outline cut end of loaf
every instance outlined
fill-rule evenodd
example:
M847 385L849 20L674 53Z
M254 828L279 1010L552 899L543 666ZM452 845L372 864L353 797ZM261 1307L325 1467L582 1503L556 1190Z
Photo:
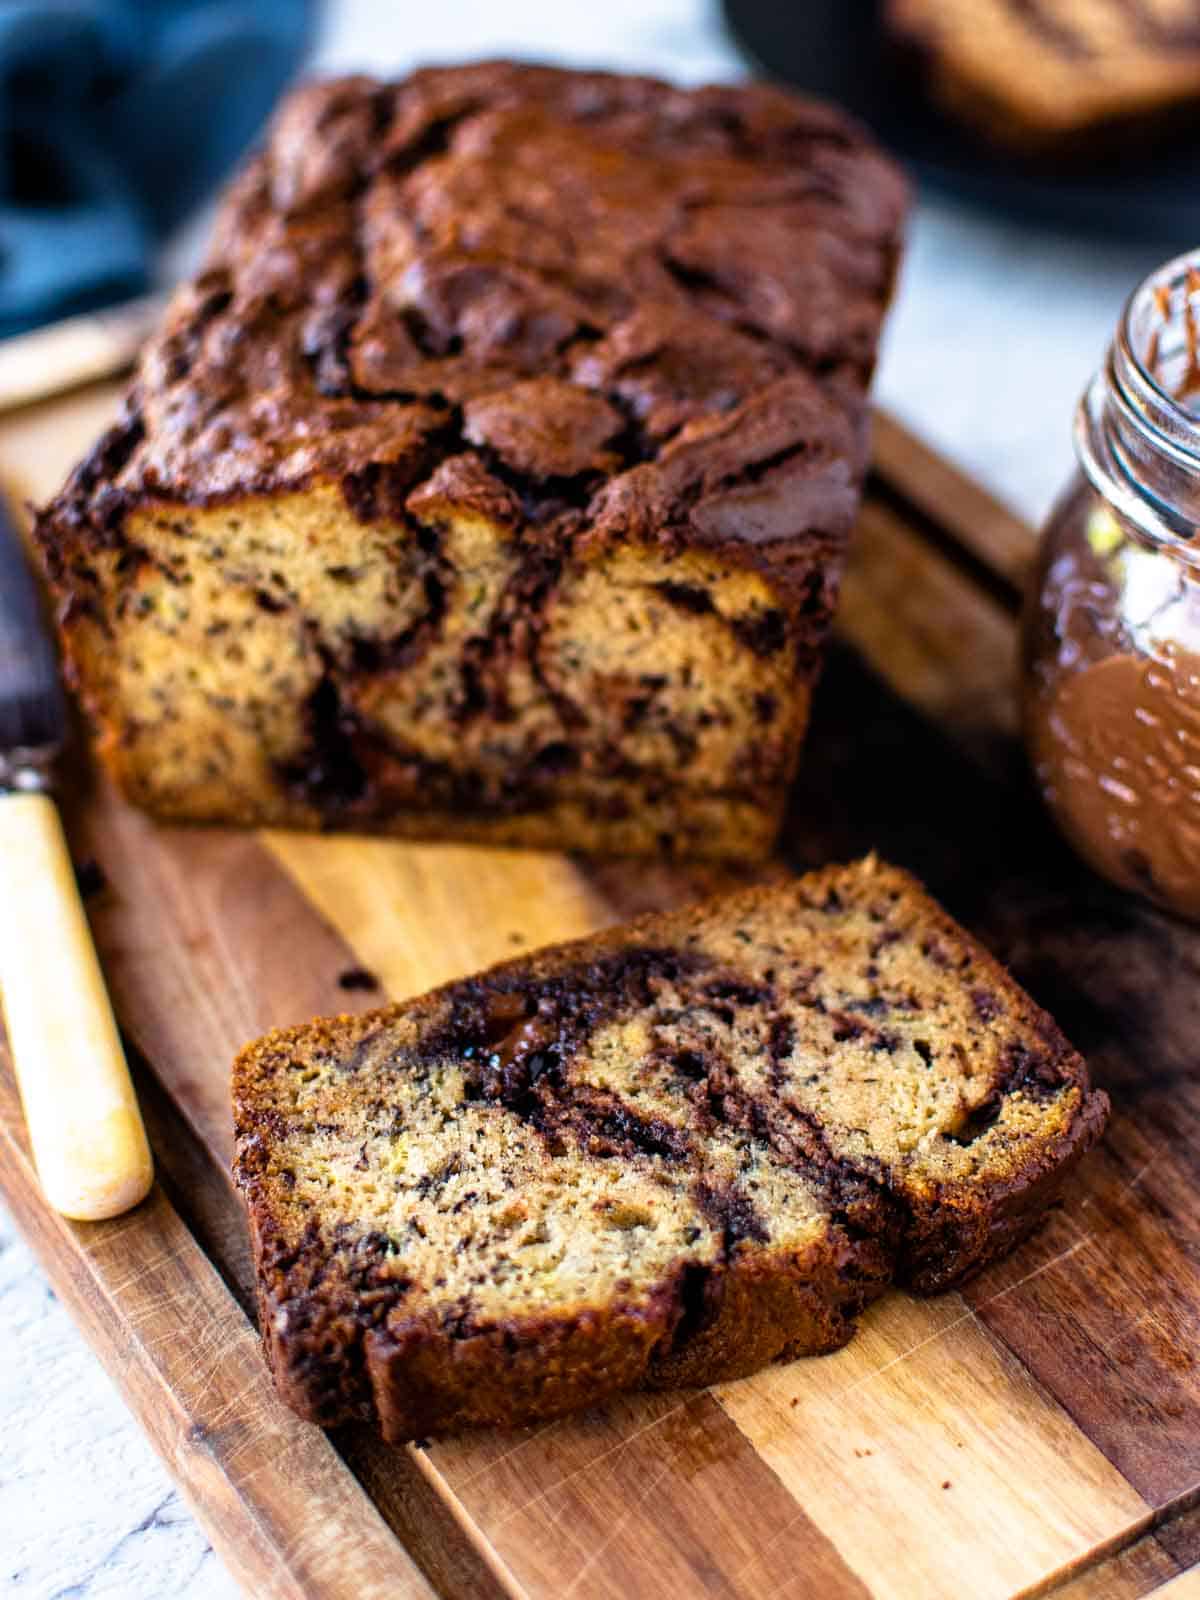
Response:
M68 623L74 660L104 734L104 753L132 800L172 819L360 829L587 848L754 858L771 847L808 713L811 682L796 670L797 632L766 578L700 551L665 553L653 547L601 547L569 563L524 535L516 515L471 504L471 486L444 468L399 517L363 525L336 488L210 507L158 506L131 512L126 532L141 556L130 562L126 546L93 552L89 572L105 609L81 609Z
M858 1312L893 1280L927 1292L963 1279L1034 1227L1066 1170L1101 1132L1107 1105L1050 1019L902 873L870 861L710 902L513 962L400 1007L274 1033L242 1053L234 1072L238 1172L254 1235L265 1343L282 1393L312 1420L375 1419L389 1438L553 1416L635 1385L698 1384L745 1375L773 1358L831 1350L850 1338Z

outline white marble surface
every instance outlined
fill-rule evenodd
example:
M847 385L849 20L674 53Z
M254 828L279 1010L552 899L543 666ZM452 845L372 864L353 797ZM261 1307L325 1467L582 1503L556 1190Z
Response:
M1125 294L1158 257L1153 247L1076 243L929 202L917 212L898 308L890 326L878 387L883 402L1034 519L1041 515L1069 466L1069 416L1077 395L1099 357ZM2 1210L0 1214L0 1527L0 1594L36 1600L225 1600L238 1592ZM655 71L690 81L737 75L741 69L706 0L606 0L595 6L571 0L407 0L343 0L329 9L316 64L331 69L400 70L418 62L506 52L576 63ZM186 259L192 240L172 251L172 262Z

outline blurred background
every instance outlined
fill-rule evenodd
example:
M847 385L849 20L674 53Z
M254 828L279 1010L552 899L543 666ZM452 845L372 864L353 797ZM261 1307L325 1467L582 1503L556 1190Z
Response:
M921 185L897 307L888 327L877 398L1033 521L1042 515L1069 470L1071 409L1106 344L1125 296L1149 268L1185 246L1200 203L1173 204L1195 164L1183 159L1181 179L1144 167L1120 173L1106 160L1059 183L976 145L948 123L917 127L910 100L871 55L878 8L867 0L809 0L794 8L763 0L605 0L602 5L563 4L561 0L325 0L60 0L56 4L0 6L0 118L8 124L7 160L0 164L0 331L8 332L85 304L168 284L194 265L208 225L213 188L253 136L283 83L299 71L401 73L420 63L499 53L662 74L686 83L746 76L762 58L800 82L851 101L914 166Z
M498 54L659 74L687 83L743 77L753 69L715 0L434 0L192 0L65 3L0 5L0 330L8 335L80 308L167 286L196 262L208 224L213 188L258 128L282 85L299 71L400 74L418 64ZM876 390L880 402L1033 521L1042 515L1070 469L1070 418L1079 393L1100 360L1125 296L1150 267L1189 244L1187 207L1140 207L1142 180L1092 171L1089 205L1078 206L1077 177L1038 191L1027 207L1004 159L957 161L947 174L927 143L913 146L924 178ZM22 1595L226 1597L236 1592L32 1260L0 1214L0 1430L6 1441L0 1484L0 1590ZM765 10L797 26L755 46L780 50L794 76L821 88L837 77L853 91L860 54L847 28L869 26L875 9L864 0L772 0ZM877 85L879 121L908 143L887 78ZM822 18L839 31L837 61L825 58ZM947 134L947 154L959 156L957 135Z

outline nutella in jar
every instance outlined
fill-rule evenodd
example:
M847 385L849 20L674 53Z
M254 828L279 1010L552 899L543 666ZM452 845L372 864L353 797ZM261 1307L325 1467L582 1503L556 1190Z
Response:
M1059 825L1079 854L1111 881L1200 922L1200 429L1198 335L1200 324L1200 251L1154 273L1130 299L1104 368L1081 403L1075 432L1081 470L1047 523L1028 600L1024 632L1024 715L1028 748L1039 786Z

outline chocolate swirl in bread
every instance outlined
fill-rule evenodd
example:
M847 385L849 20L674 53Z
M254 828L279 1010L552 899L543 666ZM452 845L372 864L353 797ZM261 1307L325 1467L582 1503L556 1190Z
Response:
M741 1376L775 1358L833 1350L851 1337L858 1312L893 1280L925 1293L945 1288L1008 1249L1037 1223L1070 1167L1101 1133L1108 1104L1050 1018L903 873L869 861L726 897L526 957L383 1011L274 1032L243 1052L233 1071L238 1173L254 1237L264 1344L282 1395L311 1421L375 1420L392 1440L475 1423L516 1424L554 1415L636 1385L701 1384Z

